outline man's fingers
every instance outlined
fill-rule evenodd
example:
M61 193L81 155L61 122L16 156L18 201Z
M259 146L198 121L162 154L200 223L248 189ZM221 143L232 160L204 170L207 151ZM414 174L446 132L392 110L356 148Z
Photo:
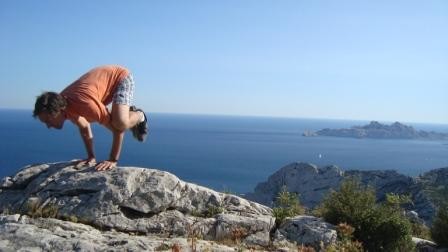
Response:
M96 170L101 171L103 170L104 164L103 162L101 163L96 166Z
M78 169L85 166L92 166L96 164L96 160L94 159L88 159L79 161L78 162L75 166L76 169Z
M106 161L104 161L100 163L95 167L97 171L101 171L113 169L116 166L115 163L110 162Z

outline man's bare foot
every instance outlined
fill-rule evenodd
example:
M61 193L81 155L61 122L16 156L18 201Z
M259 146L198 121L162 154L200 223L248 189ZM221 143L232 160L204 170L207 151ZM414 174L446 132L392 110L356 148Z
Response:
M143 142L145 141L149 131L147 119L146 115L143 110L139 109L134 106L130 106L130 111L136 112L140 112L142 115L142 117L143 121L139 122L133 127L132 126L131 131L132 133L134 138L138 140L139 142Z

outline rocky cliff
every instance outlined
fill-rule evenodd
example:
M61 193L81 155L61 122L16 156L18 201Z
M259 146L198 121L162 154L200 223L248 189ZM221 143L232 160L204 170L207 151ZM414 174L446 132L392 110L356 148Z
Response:
M336 241L336 232L331 225L311 216L299 216L289 220L277 229L274 225L275 221L270 208L234 195L217 192L201 186L185 182L170 173L154 169L123 167L104 172L96 172L93 167L77 168L71 161L51 164L34 165L26 167L13 176L3 178L0 182L0 251L172 251L187 251L195 249L199 251L235 251L235 248L255 248L261 250L292 246L292 242L319 247L322 240L327 244Z
M272 206L276 196L283 186L287 187L288 191L297 193L302 204L309 208L313 208L318 205L331 189L337 190L343 179L349 177L356 177L360 179L363 184L372 186L376 191L377 197L380 201L385 199L386 193L404 194L410 195L413 203L407 206L407 210L417 212L420 218L430 224L435 213L435 206L439 197L446 197L448 188L448 168L443 168L429 172L419 177L415 178L403 175L391 170L377 171L360 171L356 170L344 171L336 166L332 166L318 167L314 164L294 162L282 168L270 176L266 182L262 182L257 185L254 191L245 195L245 198L268 206Z
M363 138L390 139L415 139L438 140L448 140L448 134L444 133L440 133L431 131L429 132L421 130L417 130L410 126L397 122L390 125L382 124L376 121L371 121L368 125L360 126L354 126L350 128L344 129L330 129L328 128L317 131L318 132L307 131L302 134L305 136L329 136L340 137Z

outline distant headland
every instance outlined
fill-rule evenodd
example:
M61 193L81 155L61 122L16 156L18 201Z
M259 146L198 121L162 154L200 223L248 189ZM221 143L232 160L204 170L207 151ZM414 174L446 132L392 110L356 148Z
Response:
M309 131L305 131L302 136L328 136L339 137L362 138L387 139L412 139L435 140L448 140L448 134L431 131L416 130L411 126L405 125L399 122L396 122L390 125L382 124L376 121L372 121L368 124L363 126L354 126L350 128L338 129L332 129L326 128L315 132Z

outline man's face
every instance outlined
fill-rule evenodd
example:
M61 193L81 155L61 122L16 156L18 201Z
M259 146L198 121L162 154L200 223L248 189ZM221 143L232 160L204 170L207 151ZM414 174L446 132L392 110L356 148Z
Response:
M53 116L46 112L43 112L39 114L38 117L40 121L46 124L47 128L49 128L62 129L65 121L65 115L64 117L63 113L59 113L57 116Z

